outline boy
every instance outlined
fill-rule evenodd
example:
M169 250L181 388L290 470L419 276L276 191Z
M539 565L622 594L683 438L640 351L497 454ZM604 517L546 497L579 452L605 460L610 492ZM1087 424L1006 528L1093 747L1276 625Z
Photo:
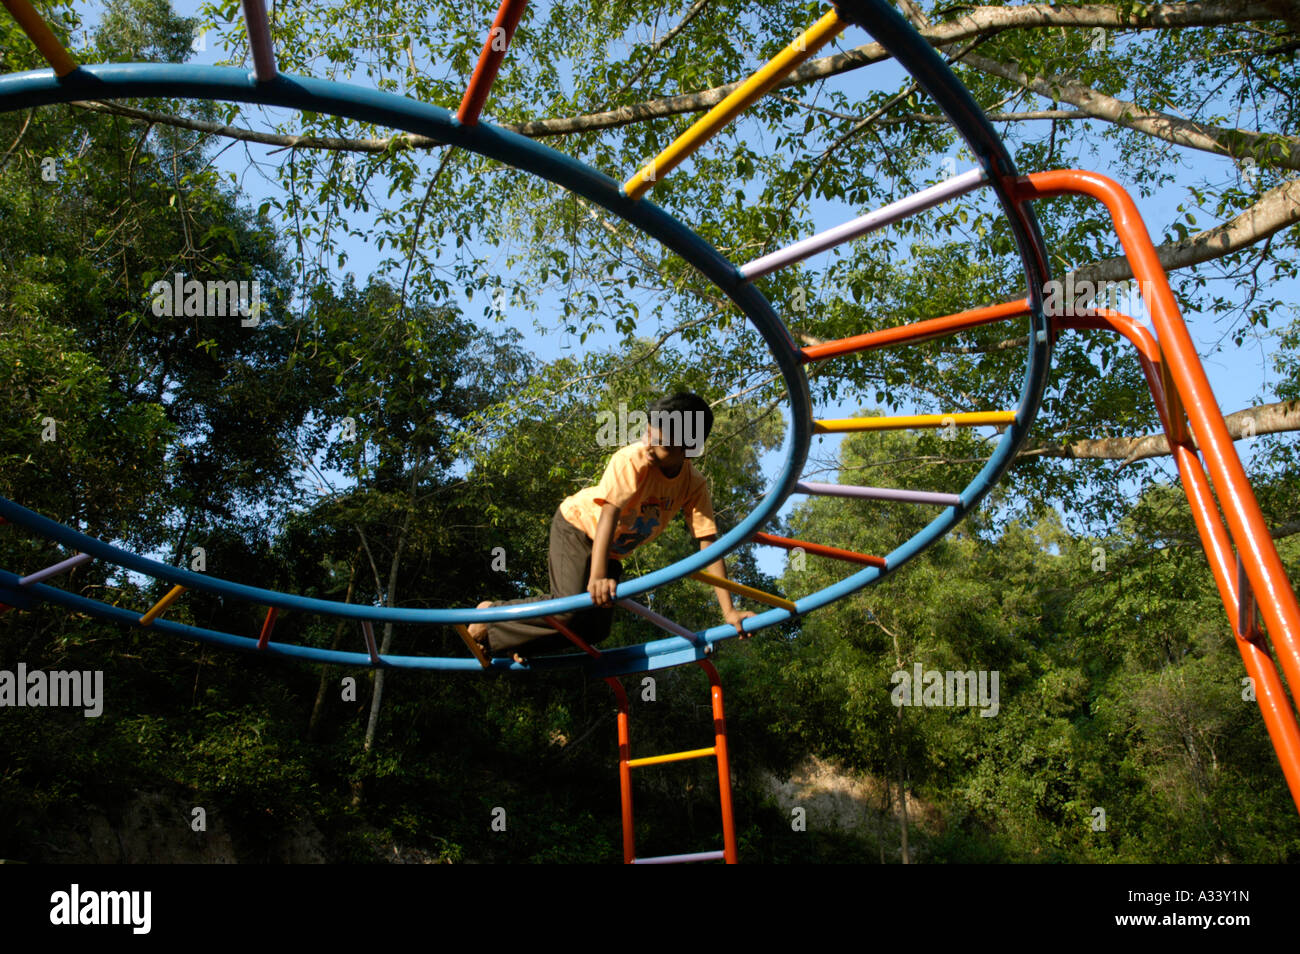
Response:
M590 592L595 606L574 613L556 614L555 618L592 645L607 637L612 623L615 588L622 574L622 559L638 546L655 538L680 509L702 550L717 540L708 486L687 458L698 455L713 423L713 413L703 399L691 393L680 393L655 401L649 409L649 423L642 441L627 446L614 453L599 483L564 499L552 518L549 552L550 588L553 597ZM467 628L473 650L485 666L487 655L511 653L516 661L523 662L517 648L545 639L531 650L560 651L572 644L540 619L473 624ZM729 590L714 587L724 618L743 636L741 621L756 614L734 609ZM529 598L497 602L483 601L477 608L537 601ZM720 577L727 577L724 562L719 558L707 570Z

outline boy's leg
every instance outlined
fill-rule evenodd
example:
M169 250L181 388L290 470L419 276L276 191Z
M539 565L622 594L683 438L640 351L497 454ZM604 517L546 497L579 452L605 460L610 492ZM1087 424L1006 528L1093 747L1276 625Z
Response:
M585 533L568 522L557 508L551 524L548 562L552 597L586 593L589 576L592 541ZM523 645L548 637L545 643L529 647L533 651L562 651L572 645L568 640L537 619L516 621L499 621L487 624L492 654L508 653ZM557 614L557 618L585 639L594 636L596 641L608 635L613 610L594 607L577 613ZM531 598L503 601L494 601L494 605L512 605L539 601ZM621 574L621 563L610 559L610 574L617 579ZM601 614L605 617L602 629Z
M606 608L594 606L575 613L557 617L563 622L576 634L592 645L600 642L609 636L615 610L613 606ZM610 559L607 564L606 576L617 581L621 580L623 568L621 561ZM591 557L588 552L582 571L582 585L584 592L590 577ZM568 645L568 640L562 637Z

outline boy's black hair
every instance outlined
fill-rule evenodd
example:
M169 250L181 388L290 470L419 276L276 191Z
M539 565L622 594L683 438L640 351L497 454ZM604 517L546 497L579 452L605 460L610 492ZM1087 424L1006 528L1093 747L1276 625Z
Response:
M696 394L688 392L679 392L668 397L661 397L648 407L649 425L659 430L664 444L671 447L685 447L688 436L693 438L691 444L702 444L712 430L714 415L707 402ZM689 414L697 421L702 422L702 435L697 426L683 430L681 421Z

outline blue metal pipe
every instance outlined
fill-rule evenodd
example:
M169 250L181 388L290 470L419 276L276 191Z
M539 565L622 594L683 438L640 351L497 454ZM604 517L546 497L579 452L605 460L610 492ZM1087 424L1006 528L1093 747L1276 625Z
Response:
M0 77L0 111L86 99L159 96L236 101L325 112L399 129L479 153L545 178L602 206L679 254L735 302L759 330L778 364L789 395L788 426L781 473L755 509L711 548L618 586L618 598L641 594L694 572L733 550L767 522L794 489L804 465L811 436L811 400L798 348L766 298L726 259L688 227L646 199L629 200L618 182L570 156L485 122L463 127L448 110L379 91L285 74L260 84L252 74L230 68L159 64L85 66L60 80L49 69ZM887 556L888 569L870 567L795 602L800 615L847 596L895 570L946 533L977 504L1011 464L1038 412L1050 357L1050 336L1042 305L1042 287L1050 275L1044 243L1031 210L1010 195L1017 170L982 110L932 47L884 0L835 0L842 17L867 29L917 80L962 135L985 172L1007 216L1024 265L1030 305L1030 346L1015 423L1007 429L988 462L960 495L961 504L949 508ZM93 539L0 497L0 515L60 543L158 579L279 608L373 621L432 624L531 618L591 606L587 593L504 608L416 610L361 606L268 591L173 567ZM702 659L706 650L676 636L639 645L608 650L598 659L576 654L533 659L530 671L580 667L594 675L624 675L680 665ZM0 599L20 607L30 605L34 596L114 621L136 626L139 614L39 584L16 590L16 575L0 570ZM154 630L255 652L256 639L159 620ZM271 643L266 652L315 661L370 667L369 655ZM477 671L477 662L468 659L386 656L381 665L416 669ZM750 633L794 618L786 609L772 609L744 621L743 629ZM725 623L700 634L708 647L737 633ZM520 670L517 664L495 659L493 669Z

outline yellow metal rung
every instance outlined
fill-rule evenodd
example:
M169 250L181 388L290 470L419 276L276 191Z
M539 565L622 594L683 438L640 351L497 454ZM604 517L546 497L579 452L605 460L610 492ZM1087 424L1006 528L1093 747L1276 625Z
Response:
M61 44L49 26L28 0L2 0L5 6L42 55L53 68L57 76L62 77L74 72L79 66Z
M716 747L708 747L699 749L629 760L628 765L632 768L643 766L666 763L710 756L716 754Z
M689 574L693 579L726 589L735 594L747 597L766 604L789 610L791 612L798 612L795 603L784 598L702 571Z
M1001 426L1014 424L1017 411L972 412L885 417L869 417L813 421L813 433L828 433L923 428L940 428L952 426L965 427L996 425Z
M150 610L140 618L140 625L147 626L152 624L186 588L182 585L176 585Z
M491 664L489 659L480 644L470 634L467 626L460 624L453 624L453 629L460 635L466 646L471 652L479 663L483 669L489 668Z
M697 121L654 159L627 180L623 188L630 198L637 199L650 190L660 176L667 174L734 118L755 102L848 25L833 9L806 30L781 52Z

